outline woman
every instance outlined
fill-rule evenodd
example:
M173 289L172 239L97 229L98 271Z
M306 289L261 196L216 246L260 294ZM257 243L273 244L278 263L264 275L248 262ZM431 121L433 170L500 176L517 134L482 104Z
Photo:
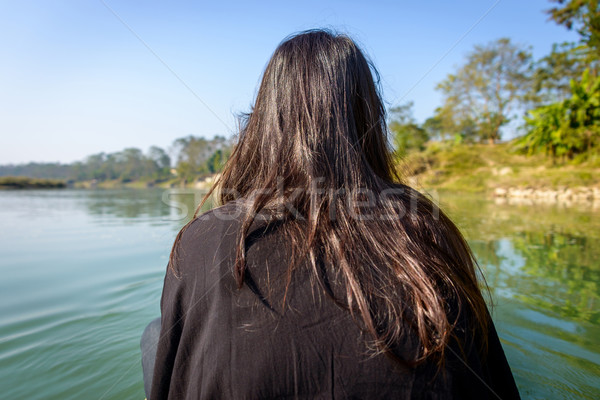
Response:
M387 142L385 111L372 74L374 70L351 38L317 29L296 35L279 44L266 69L252 110L242 125L238 142L214 188L222 206L196 217L181 230L175 241L164 283L160 337L158 341L150 399L371 398L519 398L518 392L479 287L473 255L456 227L429 199L399 181Z

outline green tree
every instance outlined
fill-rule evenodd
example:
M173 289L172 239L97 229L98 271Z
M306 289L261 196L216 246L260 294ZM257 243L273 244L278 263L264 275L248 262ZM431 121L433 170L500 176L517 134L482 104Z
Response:
M594 53L594 58L598 58L600 54L600 13L599 0L550 0L551 2L559 4L555 7L551 8L548 12L550 19L554 20L557 24L565 26L569 30L575 28L581 36L581 41Z
M600 77L592 77L589 70L585 70L580 81L571 80L571 96L563 101L540 107L529 112L529 116L525 120L528 133L516 143L519 147L531 154L542 149L554 159L560 156L572 158L575 154L589 152L597 148L600 143Z
M435 115L425 120L425 121L421 126L425 131L429 138L434 139L445 140L447 133L443 128L442 119Z
M174 143L174 148L177 153L177 162L176 167L178 176L188 181L192 181L198 176L211 173L209 165L209 161L216 151L227 146L227 141L224 137L216 136L210 140L202 138L190 136L178 139Z
M430 117L423 126L428 132L433 129L433 133L437 133L441 140L451 139L455 142L466 143L472 143L478 140L478 133L476 123L468 113L465 113L466 109L460 109L454 106L453 102L447 102L443 105L435 109L433 117Z
M149 149L147 158L153 165L155 170L154 174L156 179L163 179L171 176L170 168L171 170L171 160L169 156L164 149L157 146L153 146Z
M198 138L190 135L190 136L178 139L175 141L174 145L178 150L177 163L176 167L178 176L186 180L190 181L195 179L197 175L202 174L207 172L205 162L211 154L207 154L208 148L207 140L203 138Z
M436 115L452 136L459 134L464 137L471 136L470 130L475 129L475 134L480 141L494 142L501 139L501 128L511 120L513 112L521 105L530 91L528 88L531 81L531 55L529 51L511 43L509 39L502 38L483 46L479 45L467 56L466 63L437 86L443 96L443 104Z
M209 171L212 173L216 173L220 172L223 167L226 160L226 158L225 154L223 150L219 149L211 156L207 162L207 166Z
M408 151L415 150L423 150L425 143L430 139L426 130L419 126L414 119L412 113L413 102L409 102L405 104L391 109L392 120L389 124L389 128L393 136L393 140L397 155L401 157L405 155Z
M141 150L136 148L127 148L115 155L116 160L119 166L119 178L124 182L125 182L141 178L143 176L147 176L145 158Z
M106 158L106 153L99 153L92 155L88 156L85 161L85 173L86 179L95 179L102 180L107 179L107 173L104 167L104 165Z
M553 44L551 53L542 58L535 63L531 92L528 99L534 106L538 106L564 100L571 95L571 87L570 83L573 79L577 80L581 78L583 71L587 68L598 69L598 60L590 60L588 56L581 46L578 46L573 43Z

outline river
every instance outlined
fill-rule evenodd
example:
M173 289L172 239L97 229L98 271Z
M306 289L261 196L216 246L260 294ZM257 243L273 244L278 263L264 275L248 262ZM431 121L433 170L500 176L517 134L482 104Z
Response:
M0 191L0 386L2 399L144 399L138 340L146 324L159 315L159 301L166 264L173 239L200 197L197 192L154 189L140 190L68 190ZM439 201L461 229L472 247L490 288L493 317L522 396L526 399L600 399L600 210L554 205L521 206L498 204L484 197L439 194Z

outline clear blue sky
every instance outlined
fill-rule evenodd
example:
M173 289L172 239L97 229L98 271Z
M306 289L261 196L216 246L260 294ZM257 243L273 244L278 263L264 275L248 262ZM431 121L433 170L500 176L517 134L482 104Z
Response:
M316 27L328 27L350 34L370 56L381 74L385 100L390 107L406 101L414 101L417 121L425 120L441 102L435 86L460 63L466 53L476 44L485 43L501 37L509 37L515 42L533 47L534 57L539 58L550 51L552 43L576 39L576 35L548 21L543 11L552 5L547 0L395 1L315 1L293 2L271 1L222 1L218 2L180 1L57 0L51 1L20 0L0 3L0 164L40 161L70 162L101 151L110 152L136 146L146 151L152 144L168 148L174 139L191 134L200 136L231 135L235 126L235 114L249 109L264 66L278 43L290 33Z

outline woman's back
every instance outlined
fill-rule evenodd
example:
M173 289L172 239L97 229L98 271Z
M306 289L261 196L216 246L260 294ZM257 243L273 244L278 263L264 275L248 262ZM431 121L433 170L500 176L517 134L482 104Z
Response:
M291 254L285 239L280 233L281 223L255 223L247 242L247 258L246 285L239 290L232 274L232 266L235 259L235 242L240 223L240 204L234 202L202 215L189 226L179 243L185 251L178 264L179 276L167 273L161 306L163 312L161 338L159 343L151 398L201 399L216 398L244 399L287 398L478 398L515 398L517 392L501 348L494 331L490 341L488 358L495 363L490 370L483 367L475 352L468 353L465 364L449 356L446 371L437 373L437 364L427 362L415 368L398 365L382 354L376 355L367 347L368 339L350 314L334 302L318 284L307 266L299 267L293 275L286 296L285 308L281 308ZM322 265L323 277L334 296L340 296L344 290L331 265ZM467 361L475 371L469 371L466 366Z

